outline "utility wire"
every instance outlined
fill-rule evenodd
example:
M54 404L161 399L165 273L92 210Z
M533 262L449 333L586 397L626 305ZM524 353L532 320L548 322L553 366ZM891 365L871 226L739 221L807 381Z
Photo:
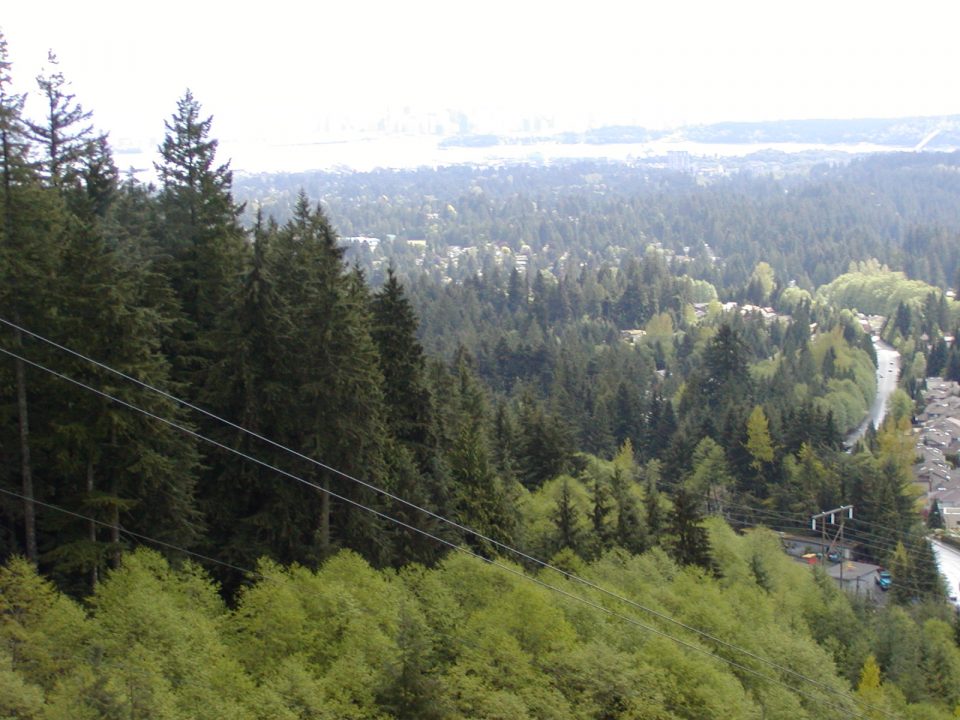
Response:
M799 519L795 516L779 511L742 504L731 501L722 500L723 507L730 507L739 508L744 511L741 515L748 516L764 516L788 520L801 528L809 529L809 516ZM896 543L886 536L864 529L846 527L848 531L857 533L857 537L867 537L873 539L869 541L857 540L863 545L869 547L891 549L896 548ZM660 484L673 488L681 488L683 485L682 481L669 481L661 479ZM916 542L902 540L898 541L903 543L906 548L920 549ZM900 530L871 522L871 526L889 530L899 534ZM862 525L868 522L855 516L851 522L858 522ZM705 499L712 500L708 495L704 494Z
M771 530L778 531L794 531L798 529L803 529L809 526L805 524L800 525L794 520L792 528L790 524L778 525L766 525L758 524L752 517L734 512L724 513L729 518L733 519L738 523L753 527L764 527ZM902 578L896 582L899 586L908 588L920 594L926 594L930 593L932 589L928 584L924 584L915 579L910 582L904 582ZM870 546L869 543L860 543L865 546ZM940 575L942 578L942 571Z
M566 579L573 581L660 619L694 633L718 645L740 653L779 671L825 688L822 684L791 669L658 611L535 557L455 521L409 501L391 492L335 468L202 408L172 394L29 330L0 316L0 322L29 336L157 394L296 457L420 512L464 533L468 533L504 551L538 566L558 573ZM222 449L233 450L225 445L209 440ZM333 497L356 504L331 492ZM185 428L183 430L199 438L198 434Z
M762 527L781 532L799 532L809 530L809 520L801 520L789 514L723 500L724 510L714 513L733 520L740 525L752 527ZM845 539L856 542L861 546L885 553L896 550L896 542L862 529L848 528ZM916 581L905 584L901 580L899 584L922 594L930 593L931 588ZM920 552L927 549L909 541L899 540L906 549ZM682 481L669 481L661 479L658 484L675 489L683 486ZM741 508L740 512L726 510L729 508ZM705 492L703 497L708 500L714 500ZM776 522L767 522L767 518L773 518ZM861 536L872 536L869 541Z
M724 502L724 508L740 508L739 512L722 512L736 518L745 524L758 526L763 525L765 518L771 519L778 522L781 526L787 525L789 530L809 530L809 521L800 519L786 513L760 509L733 502ZM877 534L861 529L847 527L845 534L845 539L854 541L867 548L887 552L896 548L898 542L903 544L905 548L917 551L922 550L921 546L914 542L900 540L894 541Z
M277 473L427 538L519 577L620 620L672 641L682 646L713 658L767 682L776 684L823 705L845 712L849 710L784 682L690 642L535 577L528 575L521 570L481 555L467 548L330 490L310 481L199 433L185 426L156 414L52 369L0 346L0 352L79 387L164 424L197 439ZM492 541L498 546L536 563L547 569L552 569L569 579L595 589L604 594L655 615L660 618L745 655L849 701L857 702L852 696L791 669L780 666L753 653L628 599L496 541ZM430 511L423 511L438 519L462 527ZM345 473L331 468L335 473L351 480L356 480ZM374 485L361 481L356 481L369 488L379 491ZM405 500L395 498L410 507L422 509ZM269 441L273 445L283 449L282 445ZM241 431L246 431L239 426L229 423ZM880 708L869 708L888 714ZM296 455L309 459L293 451Z
M920 550L920 546L914 542L900 539L896 541L882 535L860 528L852 528L848 526L844 533L848 539L856 540L863 546L885 551L895 550L897 542L902 543L906 549ZM728 507L741 508L743 516L766 517L787 521L795 525L800 529L805 529L809 531L809 518L801 520L789 514L771 510L754 508L750 506L726 501L724 505ZM863 524L867 521L860 519L859 523Z
M180 552L206 562L223 566L236 571L263 579L268 577L259 572L241 567L182 547L174 544L127 529L120 525L107 522L49 503L28 497L19 493L0 487L0 492L43 507L83 520L94 523L103 527L112 529L141 541L151 543L167 549ZM0 347L0 352L4 351Z
M192 556L203 561L219 565L248 574L262 580L278 580L277 576L266 574L240 567L234 564L195 552L168 542L129 530L121 526L110 524L54 504L33 499L34 503L45 508L76 518L92 522L113 529L138 540L151 543ZM64 661L69 657L99 666L111 667L147 677L149 672L143 668L136 668L118 661L101 658L92 661L89 651L105 649L94 645L87 647L87 651L80 649L68 651L64 654L50 656L59 661ZM476 642L464 637L457 638L458 644L477 650L482 650L481 646ZM192 679L181 677L177 681L191 684L197 687L208 688L209 686ZM0 488L0 492L27 501L31 500L20 493Z
M0 317L0 322L29 336L146 389L285 452L325 470L420 512L462 532L470 534L508 553L548 570L556 572L565 578L709 640L716 644L742 654L775 669L808 682L825 686L793 670L667 615L549 563L403 498L380 487L344 472L213 413L112 367ZM180 429L177 425L88 386L84 387ZM199 439L203 439L225 450L238 452L218 442L204 438L192 430L181 429ZM330 492L331 496L361 507L353 501ZM324 488L311 484L315 488L328 493ZM78 382L64 376L60 376L67 381ZM277 470L293 478L292 474ZM43 367L48 372L59 374Z

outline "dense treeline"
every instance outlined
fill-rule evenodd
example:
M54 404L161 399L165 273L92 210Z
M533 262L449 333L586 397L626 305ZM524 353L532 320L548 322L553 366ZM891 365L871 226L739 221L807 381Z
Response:
M791 527L822 507L856 503L864 556L892 565L899 604L919 609L902 621L915 631L944 595L908 494L912 449L902 433L908 406L850 455L839 444L872 401L872 344L851 313L818 303L759 261L739 282L741 300L775 304L781 316L722 309L712 283L675 274L666 253L656 249L566 273L500 273L495 266L455 284L426 276L404 286L391 269L375 290L358 264L350 265L327 213L303 191L281 220L257 212L245 228L229 165L218 163L211 120L188 90L167 122L154 188L118 176L107 141L72 95L55 62L39 82L49 115L28 121L0 44L0 311L3 361L0 365L0 556L10 560L4 578L0 700L16 715L54 717L81 695L91 717L136 716L144 707L173 718L199 712L188 673L201 673L200 689L220 688L237 713L325 707L335 717L420 717L424 697L441 717L645 716L640 698L663 717L699 717L736 706L741 717L756 716L759 706L795 716L805 701L716 676L724 701L713 706L680 678L700 669L700 659L673 649L669 668L653 666L634 676L624 668L643 647L595 641L612 631L597 620L553 608L562 648L525 646L523 617L511 619L519 638L486 634L503 601L446 551L459 545L490 558L512 545L606 579L618 564L639 564L629 592L642 592L644 573L720 593L770 593L760 559L749 563L761 589L742 590L732 547L748 547L715 522L709 538L702 514L718 513L739 528L760 524ZM320 615L293 587L269 585L274 576L313 587L320 567L369 584L328 590L344 622L380 626L382 634L358 647L298 647L296 638L259 633L278 596L298 619L283 632L297 634ZM798 643L815 655L831 654L847 681L887 697L869 673L868 652L824 631ZM626 689L622 707L605 708L607 690L575 680L596 653L633 685L657 677L651 697ZM191 567L171 571L158 557L125 554L135 542L127 531L159 541L174 559L185 549L215 558L218 589ZM142 607L123 614L143 586L170 593L169 636L127 643L134 626L160 629ZM891 327L912 339L942 306L910 301ZM57 656L33 657L59 632L75 657L106 661L101 670ZM956 697L915 682L906 699L946 708ZM514 649L530 672L514 687L499 686ZM376 603L381 593L396 600L382 617L351 615L350 606ZM36 579L32 564L71 596L88 599L86 612ZM898 657L876 650L880 671L899 684ZM442 585L445 611L433 608L421 583ZM567 667L571 681L542 684L540 676ZM206 641L216 663L186 657ZM105 627L117 630L111 649L97 645ZM810 660L810 671L833 679L832 668ZM169 392L148 392L110 369ZM843 605L822 581L815 593ZM586 224L584 247L603 233ZM261 560L260 582L246 572ZM444 626L454 605L465 613ZM802 569L784 570L799 584Z
M568 506L554 478L561 471L575 476L584 471L581 458L564 453L565 446L611 458L627 442L641 469L637 471L642 497L661 490L671 495L681 486L695 493L701 510L722 512L737 523L762 523L786 530L801 529L820 508L856 503L859 517L851 534L864 540L863 557L885 564L901 539L915 550L901 572L905 585L921 595L941 594L932 558L920 539L910 483L914 449L901 436L913 410L907 394L896 394L889 423L872 432L854 455L843 451L841 436L860 423L875 396L875 358L871 339L853 315L800 297L791 317L724 311L714 300L698 318L689 302L691 281L670 275L656 252L615 272L608 270L552 282L539 275L531 287L517 272L505 280L496 273L459 284L415 283L411 292L422 314L424 344L434 352L468 353L481 380L490 388L496 408L493 436L500 472L517 478L527 489L550 488L552 505ZM586 536L607 531L592 520L617 493L616 487L571 479L565 482ZM618 328L638 323L646 332L631 344L621 340ZM775 305L789 307L790 288L774 297ZM644 548L643 542L620 543L624 547Z
M739 537L718 522L709 527L720 579L677 565L659 551L634 556L619 551L575 568L590 580L648 609L642 611L548 571L531 579L455 554L431 570L413 564L398 571L374 569L353 553L340 552L316 571L261 561L256 581L243 589L233 610L226 607L209 577L191 563L174 570L158 555L143 550L127 555L83 606L60 594L25 562L15 559L0 571L0 711L22 719L59 718L477 718L814 718L832 710L853 717L950 718L960 703L960 654L947 619L929 607L915 619L897 605L875 613L853 603L826 578L786 559L774 534L763 531ZM707 634L697 634L652 615L663 614Z
M49 366L223 444L283 466L284 458L240 434L135 387L6 326L6 347L24 358L3 364L3 435L20 443L3 445L4 485L22 499L4 498L3 553L21 552L73 587L93 586L104 566L116 564L122 523L179 546L207 549L237 563L253 563L261 555L313 564L347 544L378 564L429 559L437 552L391 532L362 507L378 505L375 494L343 479L345 472L448 514L460 499L447 490L447 463L437 447L424 358L414 336L416 325L399 285L388 284L374 296L358 272L346 269L334 232L322 212L302 196L293 218L281 227L266 221L249 233L239 225L229 166L216 163L210 123L189 91L178 103L161 150L158 191L118 180L106 142L87 125L88 119L57 73L41 83L52 111L44 126L27 124L20 115L21 98L6 95L3 119L3 256L4 320L59 341L118 370L173 392L288 446L322 459L341 474L308 466L285 466L313 485L331 489L341 500L298 483L277 483L276 475L231 453L39 371L31 362ZM83 522L37 508L32 499L70 506L93 520ZM8 64L2 82L9 88Z
M849 264L871 258L942 289L957 288L960 265L960 202L960 153L907 153L870 156L842 165L820 165L805 175L738 175L706 181L667 170L608 162L570 162L541 167L446 168L360 173L303 173L240 178L238 193L283 218L289 217L299 188L323 199L331 217L345 236L374 236L382 241L375 251L358 244L355 257L377 281L391 258L403 279L425 270L458 280L495 267L508 247L510 264L517 254L529 255L530 276L543 269L561 277L585 263L593 267L644 254L648 246L658 243L677 257L687 275L713 283L724 297L737 295L758 262L768 262L783 283L791 281L810 292L847 271ZM475 249L451 259L452 247ZM426 240L425 250L408 244L408 240Z

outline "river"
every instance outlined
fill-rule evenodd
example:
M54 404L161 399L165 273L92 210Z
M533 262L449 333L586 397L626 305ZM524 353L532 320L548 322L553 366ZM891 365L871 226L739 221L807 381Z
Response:
M881 425L886 414L890 396L896 390L900 371L900 354L893 347L876 337L873 342L877 357L877 368L876 372L877 392L872 406L867 416L857 429L847 436L845 444L848 448L852 447L866 432L871 423L876 428Z

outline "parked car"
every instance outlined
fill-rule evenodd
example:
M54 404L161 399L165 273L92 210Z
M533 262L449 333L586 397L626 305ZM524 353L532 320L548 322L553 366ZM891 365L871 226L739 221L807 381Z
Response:
M890 587L892 583L892 576L888 570L878 570L875 581L882 591L887 591Z
M840 551L837 550L829 551L827 556L829 561L833 563L839 563L842 558Z

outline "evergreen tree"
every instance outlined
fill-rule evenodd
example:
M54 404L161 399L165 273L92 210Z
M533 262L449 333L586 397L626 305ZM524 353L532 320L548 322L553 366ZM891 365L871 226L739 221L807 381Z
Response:
M943 517L938 498L934 498L927 517L927 527L931 529L940 529L944 528Z
M711 555L709 540L706 529L702 525L702 519L698 511L696 500L684 490L680 488L674 496L674 506L670 522L670 531L672 539L670 550L672 557L682 565L696 565L711 571L714 565Z
M39 165L48 184L64 191L71 190L79 178L85 161L91 154L93 144L98 141L89 122L91 114L74 101L75 96L67 91L68 83L62 73L56 69L60 63L51 51L48 55L49 70L47 74L38 76L37 81L47 110L42 123L29 123L31 134L41 152Z
M455 504L457 520L463 525L504 543L510 543L516 534L515 510L510 507L508 489L495 472L489 442L487 427L487 403L470 367L469 358L460 352L455 369L454 383L450 388L451 413L448 417L451 433L449 444L446 452ZM479 551L492 554L495 550L477 537L471 536L466 540Z
M239 290L246 248L244 234L238 223L241 208L234 203L231 192L232 176L228 163L215 166L218 141L209 138L212 117L202 118L200 105L189 90L178 102L176 113L165 123L166 134L159 150L161 162L154 164L161 183L160 202L162 213L159 242L165 262L160 268L169 279L180 302L183 318L169 342L169 352L177 358L179 379L192 381L196 391L203 386L205 369L224 351L225 338L217 333L219 320L224 317Z
M384 382L383 389L387 429L398 446L388 454L398 496L444 516L450 515L452 510L451 495L444 469L438 458L439 448L433 417L433 402L426 384L424 351L416 337L418 322L411 305L391 268L386 282L372 299L372 338L376 344ZM393 552L396 562L428 561L439 554L438 546L420 534L404 532L399 535L402 546ZM447 534L435 519L399 506L394 515L411 525L425 529L434 534ZM404 454L409 455L410 463L404 462Z
M637 503L632 492L633 480L622 467L615 466L611 482L611 489L617 513L614 537L617 545L632 553L642 553L646 548L644 530Z
M591 522L593 534L592 543L595 555L599 555L611 546L612 536L607 520L612 508L608 503L609 499L609 492L603 480L599 476L594 479L592 487L592 499Z
M320 208L313 209L302 195L293 218L283 228L257 227L253 263L244 285L238 308L222 317L221 330L240 351L233 360L220 361L208 374L209 391L218 388L223 393L212 397L214 403L227 405L244 418L247 425L347 475L390 489L391 479L386 457L390 439L384 422L383 379L372 335L371 299L361 276L345 270L334 230ZM238 464L216 452L209 461L211 481L204 486L204 505L214 524L213 540L248 562L265 553L285 562L317 563L339 546L350 546L375 563L389 562L392 542L383 523L359 506L379 508L384 504L378 495L335 472L300 465L300 471L310 482L358 503L332 501L328 493ZM393 469L405 478L410 466L398 459Z
M517 446L517 432L510 408L505 401L497 402L494 420L493 433L493 451L496 467L499 474L505 481L513 481L516 477L517 457L518 451Z
M927 373L931 376L940 376L943 372L947 363L949 352L948 346L942 336L936 339L933 344L929 353L927 361Z
M686 480L685 485L694 496L703 499L709 512L722 514L726 498L733 485L733 479L722 447L709 437L705 437L697 446L694 451L692 472Z
M0 224L0 304L7 319L36 331L49 332L53 331L54 285L60 252L59 240L65 220L62 206L56 194L43 188L29 158L31 148L28 130L22 114L24 97L12 91L12 76L5 38L0 33L0 201L2 205ZM19 469L18 490L25 498L22 508L22 550L30 561L36 563L39 555L36 530L36 508L33 501L41 493L35 485L35 446L31 440L31 430L37 419L31 422L31 393L46 381L29 373L23 360L12 360L13 378L0 378L0 387L13 389L12 398L4 391L2 416L17 426L10 434L18 437L16 453L2 450L6 458L5 467ZM22 355L24 346L21 332L15 329L12 333L14 350Z
M295 375L297 364L291 345L295 337L295 318L286 306L276 274L283 272L275 256L276 228L266 225L259 213L252 235L252 258L238 297L222 321L223 330L231 339L232 350L211 367L209 374L211 404L240 426L283 443L291 443L301 439L292 426L290 399L297 397L298 387ZM289 551L278 539L286 532L287 513L278 514L275 522L271 521L276 480L268 470L228 453L213 452L208 458L208 481L203 484L201 496L209 525L208 541L228 562L243 566L266 554L280 555ZM232 430L212 428L214 438L249 454L255 452L278 463L281 458L246 435ZM228 573L219 577L228 591L232 591L240 578Z
M728 324L723 324L705 348L701 366L691 375L681 399L680 415L690 429L694 445L703 435L712 434L730 451L738 445L732 441L731 434L739 435L743 430L738 421L741 414L745 415L753 396L753 387L748 368L748 352L741 333ZM735 470L739 470L738 464L730 457ZM712 428L719 428L721 432L718 437ZM689 454L681 466L688 466Z
M416 337L418 323L412 307L391 267L386 282L374 296L372 304L373 319L372 336L377 346L384 382L383 392L389 427L395 437L409 447L414 454L423 473L429 472L435 453L436 442L433 424L431 399L425 384L425 359L423 349Z
M950 348L943 372L943 377L948 380L960 382L960 343L955 339Z
M570 482L568 478L564 478L560 488L560 493L557 498L556 505L552 518L556 528L555 546L557 550L569 549L577 552L580 544L580 535L576 504L573 500L570 488Z
M767 465L774 461L774 450L767 418L761 406L755 405L747 421L746 434L746 448L752 459L750 465L758 474Z
M58 472L58 496L76 498L88 513L117 527L122 520L168 542L188 547L197 541L203 527L193 498L198 460L194 440L168 427L106 402L88 392L68 385L58 392L59 404L53 410L49 442L57 449L48 466ZM98 173L97 188L77 187L69 190L93 201L75 203L62 239L62 265L57 276L58 327L73 349L154 386L168 386L169 366L159 348L164 318L149 296L154 279L150 268L141 263L137 253L112 232L117 227L96 211L106 214L115 191L108 183L110 165L109 149L100 147L97 162L107 171ZM103 544L98 527L92 523L76 538L66 529L57 532L55 550L47 555L60 572L87 569L92 585L107 555L116 560L120 533L115 529ZM184 421L184 414L166 399L143 394L123 384L112 393L158 415ZM58 367L68 364L71 376L91 377L87 363L61 357ZM84 160L76 180L81 182L88 177Z
M297 395L288 416L296 447L306 448L308 454L352 476L380 485L388 485L384 454L386 433L382 375L377 350L371 334L373 325L368 291L361 275L345 270L336 234L319 205L312 210L302 194L293 219L278 233L276 278L282 278L280 294L295 332L288 349ZM319 508L306 515L307 520L289 540L304 532L311 539L307 544L323 556L336 544L345 544L364 553L374 563L386 561L384 527L372 515L350 504L333 503L324 493ZM324 473L319 480L335 491L368 506L380 506L377 496L337 476Z
M659 545L666 523L658 487L660 480L660 462L656 460L650 460L644 468L645 482L644 507L644 514L647 536L647 546Z
M529 488L538 488L546 481L564 473L570 466L572 451L572 440L565 424L558 416L548 414L532 396L527 395L522 402L520 413L520 452L518 472L521 482Z

